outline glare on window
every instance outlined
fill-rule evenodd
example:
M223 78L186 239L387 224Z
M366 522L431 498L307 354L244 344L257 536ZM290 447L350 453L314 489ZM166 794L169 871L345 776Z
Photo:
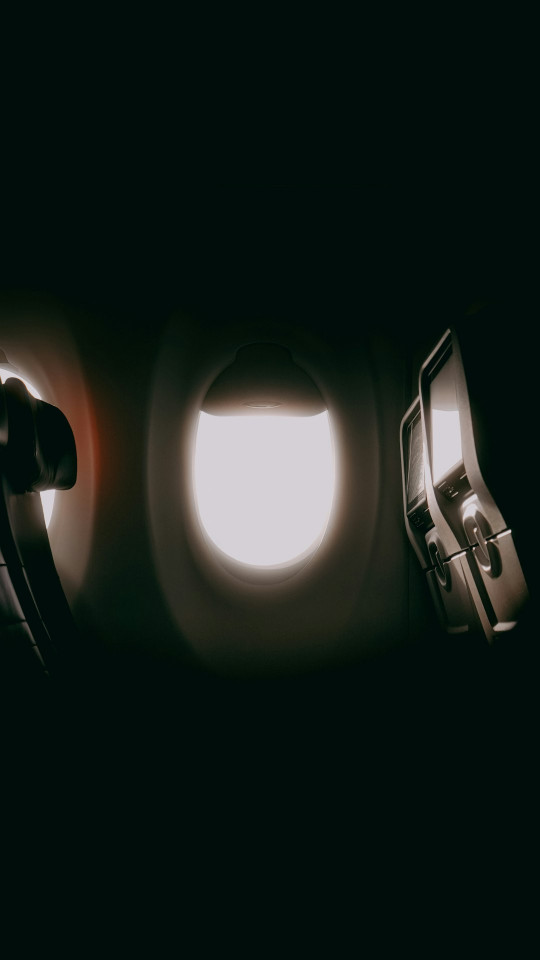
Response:
M431 412L432 420L431 425L433 481L438 482L444 474L462 460L462 454L459 409L456 388L456 360L454 354L450 353L432 381L430 388Z
M216 416L200 412L194 462L194 491L200 520L207 534L219 549L236 560L247 564L265 567L290 563L317 548L327 528L334 496L335 474L334 453L328 412L306 417L266 416Z
M444 410L432 409L431 414L432 420L433 470L433 481L437 482L449 469L460 462L462 458L461 436L459 410Z

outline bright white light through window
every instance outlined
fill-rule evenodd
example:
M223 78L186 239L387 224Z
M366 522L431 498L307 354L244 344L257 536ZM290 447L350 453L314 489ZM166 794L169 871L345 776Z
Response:
M212 541L227 555L246 564L268 566L290 562L316 548L325 533L333 501L335 481L334 451L327 412L311 417L257 416L219 417L200 412L194 463L194 488L201 523Z
M41 498L45 522L48 528L51 519L54 506L55 494L56 490L48 490L41 493ZM27 388L28 392L38 400L42 399L41 395L30 382L18 374L4 368L0 368L0 379L3 384L7 378L13 378L21 380Z
M431 413L432 417L433 472L433 481L437 482L449 469L461 461L462 453L460 423L458 410L444 410L432 409Z

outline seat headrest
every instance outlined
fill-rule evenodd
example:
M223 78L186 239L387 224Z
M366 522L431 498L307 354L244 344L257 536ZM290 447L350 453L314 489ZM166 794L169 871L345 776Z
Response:
M40 491L51 489L69 489L75 484L77 472L77 458L74 436L67 418L57 407L33 397L22 382L10 377L0 389L0 443L5 446L5 470L15 492Z

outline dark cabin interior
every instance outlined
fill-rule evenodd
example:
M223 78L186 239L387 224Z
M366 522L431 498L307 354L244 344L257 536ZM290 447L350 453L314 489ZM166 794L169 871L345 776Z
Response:
M0 318L12 312L61 312L76 344L85 381L89 385L100 459L90 558L91 588L69 598L74 626L73 649L47 682L1 665L7 838L14 842L13 881L29 903L48 903L49 923L63 930L72 919L81 942L109 923L126 938L149 926L151 944L194 928L202 945L209 936L225 944L250 933L253 958L282 939L289 923L296 931L297 956L308 956L307 939L329 936L329 955L348 956L343 942L360 947L365 926L374 923L384 941L388 927L410 932L429 915L443 940L466 916L481 927L496 924L533 851L538 661L531 519L536 399L537 283L525 237L527 209L516 199L506 205L494 191L423 190L403 185L174 187L156 174L150 186L121 177L50 186L26 182L11 193L1 241ZM276 329L306 337L334 359L336 383L353 382L355 366L371 350L378 359L375 374L383 499L377 566L387 554L389 573L373 585L390 617L395 565L407 586L399 627L362 644L362 611L358 608L334 650L320 640L321 653L288 659L261 658L242 671L240 659L207 666L173 623L156 576L143 504L152 379L167 323L179 315L187 317L201 343L216 341L228 327L271 339ZM517 546L532 600L517 628L489 644L482 636L446 635L437 619L402 522L397 560L389 533L402 515L399 424L417 392L419 367L449 324L461 332L468 351L470 378L499 495L514 517ZM362 431L362 408L353 411Z

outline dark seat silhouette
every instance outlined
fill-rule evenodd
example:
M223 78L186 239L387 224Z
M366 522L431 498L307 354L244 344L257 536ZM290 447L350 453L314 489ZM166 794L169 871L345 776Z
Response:
M0 665L5 676L38 676L45 679L61 667L74 643L75 625L54 564L41 504L40 492L49 489L69 489L76 482L77 460L73 432L64 414L56 407L33 397L21 380L10 378L0 388Z

